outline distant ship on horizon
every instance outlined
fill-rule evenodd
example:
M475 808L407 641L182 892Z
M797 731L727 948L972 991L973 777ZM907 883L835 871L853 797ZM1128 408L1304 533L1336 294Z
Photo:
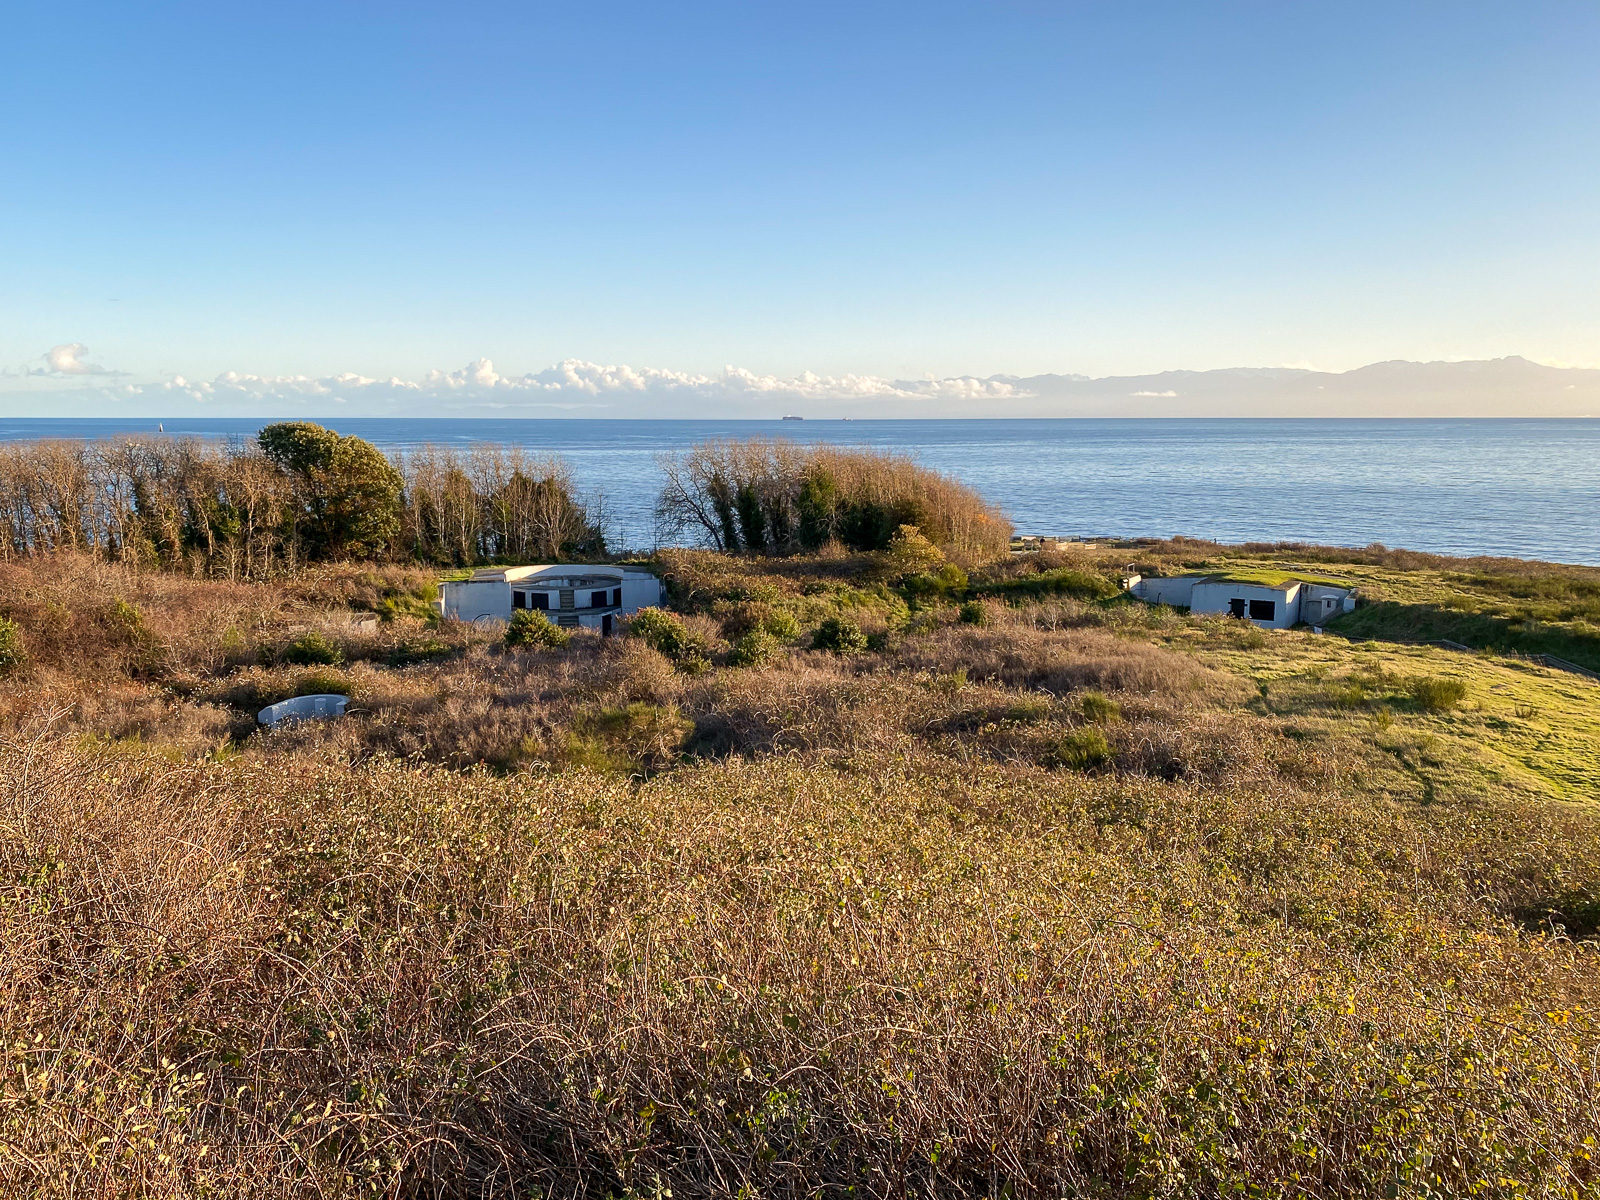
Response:
M789 414L785 414L781 419L784 421L803 421L805 418L801 416Z

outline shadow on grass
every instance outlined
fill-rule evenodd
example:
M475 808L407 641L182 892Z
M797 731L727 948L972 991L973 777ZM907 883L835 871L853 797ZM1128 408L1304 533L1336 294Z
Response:
M1575 888L1523 907L1513 914L1519 924L1532 931L1549 933L1559 931L1574 940L1588 940L1600 935L1600 888Z

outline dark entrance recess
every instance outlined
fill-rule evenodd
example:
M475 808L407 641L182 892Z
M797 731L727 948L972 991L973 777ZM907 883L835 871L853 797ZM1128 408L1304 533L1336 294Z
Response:
M523 609L527 608L527 593L520 591L513 591L513 609Z
M1275 620L1276 602L1269 600L1253 600L1249 601L1249 618L1260 620Z
M1245 616L1246 606L1246 601L1242 598L1234 598L1229 601L1229 612L1232 617L1242 618Z
M539 592L535 592L531 594L532 603L531 607L536 610L549 610L549 597L547 593Z
M602 635L608 637L612 635L613 629L613 617L610 613L602 616L602 622L601 627Z
M591 607L605 607L607 603L607 593L604 591L595 591L591 593Z

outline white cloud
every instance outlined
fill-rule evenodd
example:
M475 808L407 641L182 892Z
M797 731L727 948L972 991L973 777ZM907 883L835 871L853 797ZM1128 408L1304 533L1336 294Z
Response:
M680 407L710 403L758 406L763 414L774 403L807 401L823 405L886 401L935 401L1005 399L1023 394L1013 382L965 377L903 381L864 375L822 376L809 371L790 377L760 374L732 365L713 375L567 359L540 372L503 376L486 357L453 371L432 370L419 379L377 379L349 373L323 377L298 375L262 376L229 371L206 381L177 376L153 383L123 385L115 393L129 399L179 396L212 405L249 401L256 410L275 402L294 407L329 401L410 407L424 403L458 410L475 407L497 410L521 408L580 409L639 408L655 401Z
M48 366L39 374L74 375L99 375L112 374L106 368L85 361L89 351L87 346L81 343L71 343L54 346L43 356Z
M1129 394L1135 397L1150 398L1174 398L1178 396L1177 392L1173 390L1156 391L1152 390L1139 390Z

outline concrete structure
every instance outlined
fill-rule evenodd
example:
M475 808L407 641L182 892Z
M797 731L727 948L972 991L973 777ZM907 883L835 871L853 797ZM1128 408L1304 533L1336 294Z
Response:
M1073 536L1018 535L1011 539L1011 550L1015 553L1055 552L1069 546L1091 544L1095 539Z
M1188 608L1194 614L1222 614L1249 620L1264 628L1287 628L1298 623L1317 625L1355 607L1353 589L1269 575L1232 577L1221 574L1166 577L1131 577L1128 586L1130 593L1147 602Z
M655 575L636 567L605 565L568 564L485 568L477 570L468 580L442 582L438 607L443 617L480 624L508 623L516 610L523 609L543 612L559 626L592 628L609 635L617 618L665 601L665 586Z
M344 695L328 693L295 697L266 707L258 713L258 722L271 729L275 729L287 723L310 719L330 719L343 716L347 710L348 698Z

